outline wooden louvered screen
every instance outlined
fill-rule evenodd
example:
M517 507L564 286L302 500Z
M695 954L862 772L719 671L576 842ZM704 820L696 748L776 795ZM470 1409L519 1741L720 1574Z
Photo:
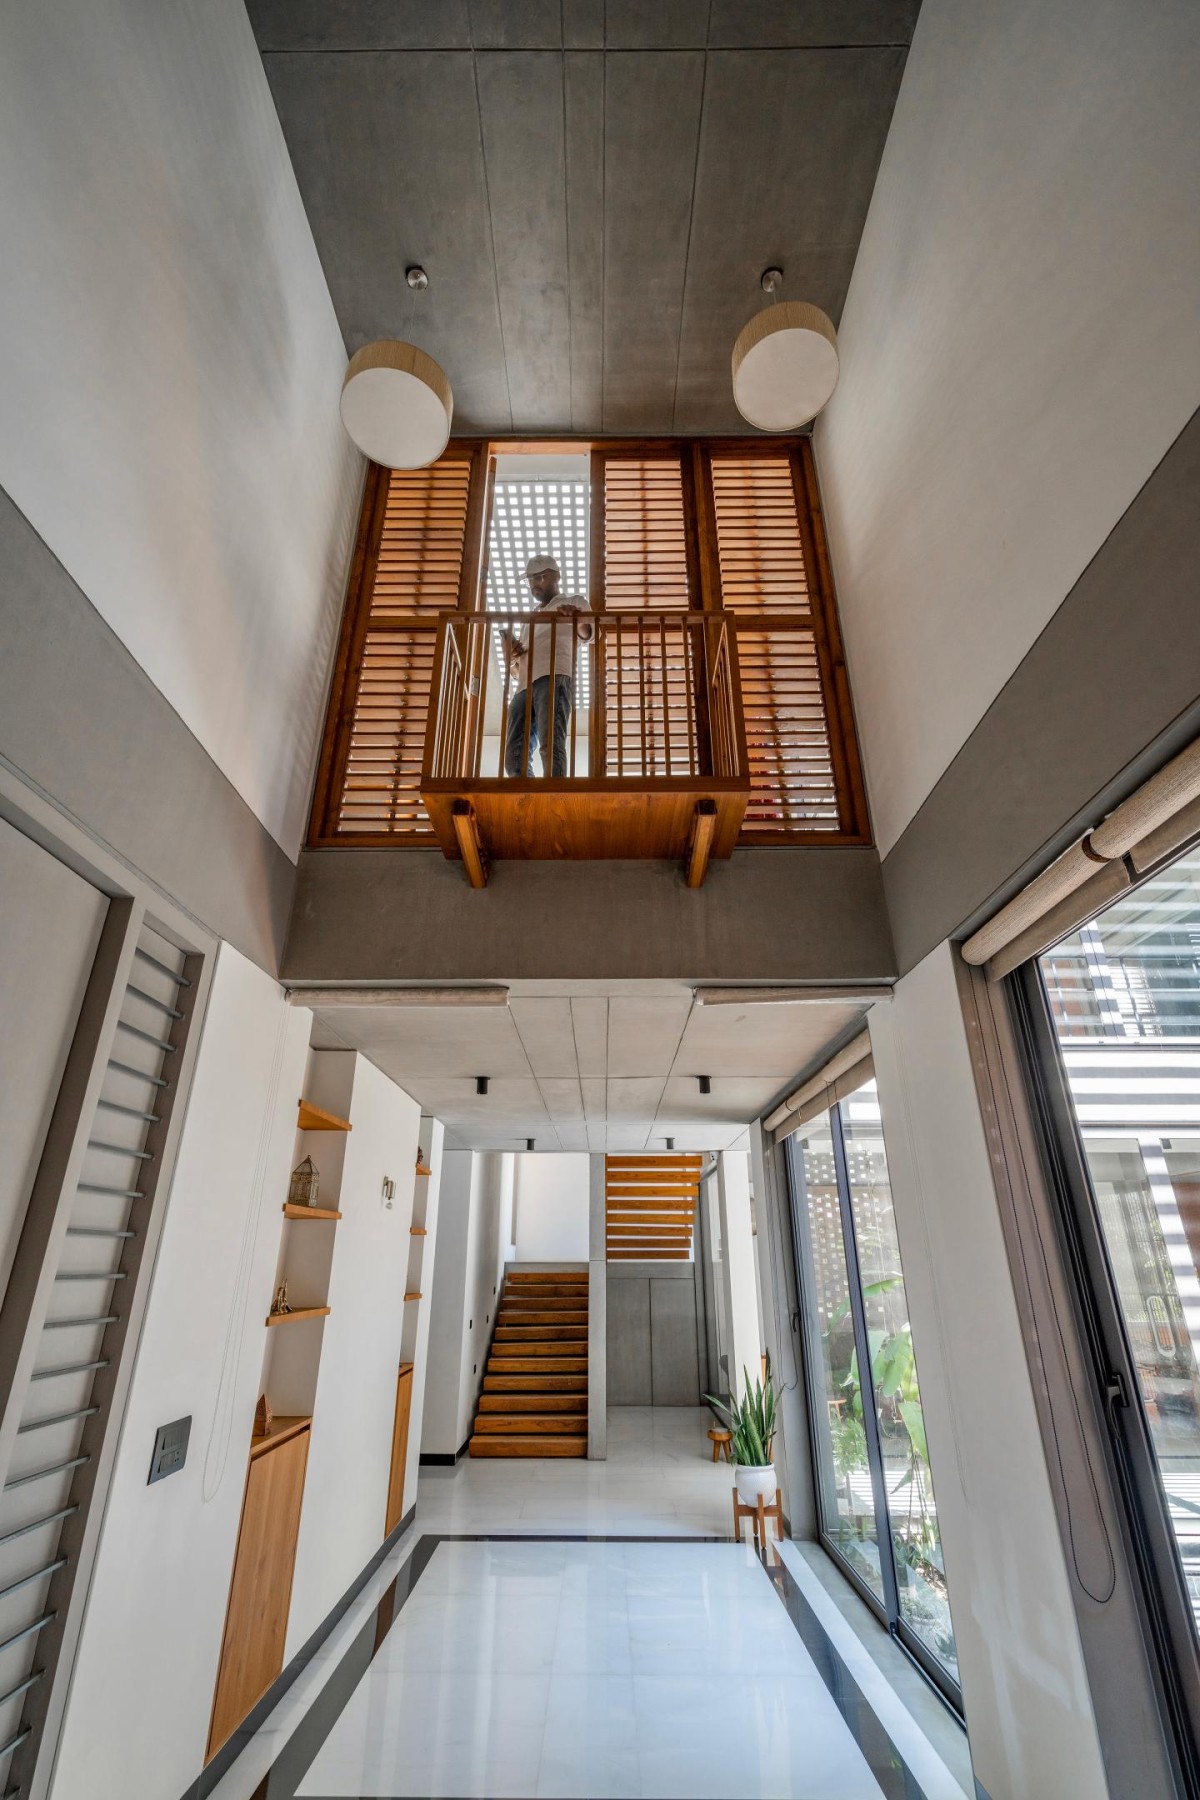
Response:
M866 841L865 807L836 618L820 526L810 445L764 446L741 444L703 449L714 541L706 573L707 602L736 615L738 654L752 791L739 839L744 844L782 843L802 838Z
M728 610L773 615L809 612L808 582L790 457L786 454L710 458L722 602Z
M390 471L371 465L315 797L310 842L435 846L437 839L419 796L439 615L444 611L477 606L486 463L484 444L454 442L440 460L424 470Z
M702 1155L607 1155L605 1161L606 1207L606 1260L687 1260L691 1259Z
M472 468L469 460L449 459L417 471L387 471L385 507L370 602L371 620L425 616L458 606L464 559Z
M592 454L592 493L603 501L593 507L591 584L593 610L620 611L643 608L657 611L683 609L699 603L691 460L682 449L663 454L600 450Z

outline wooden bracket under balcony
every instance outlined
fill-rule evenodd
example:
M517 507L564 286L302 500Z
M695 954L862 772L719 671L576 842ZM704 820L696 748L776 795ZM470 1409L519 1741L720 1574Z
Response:
M694 815L686 868L686 881L689 888L696 889L702 885L712 852L718 821L717 807L713 801L705 799L697 803Z
M457 853L461 859L470 885L478 890L486 887L488 876L488 854L480 831L479 822L474 809L468 800L460 798L453 800L450 810L450 821Z

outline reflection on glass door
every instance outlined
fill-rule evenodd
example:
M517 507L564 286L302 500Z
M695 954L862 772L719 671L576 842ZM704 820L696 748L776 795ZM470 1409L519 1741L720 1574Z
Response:
M872 1081L788 1140L798 1263L804 1298L808 1382L822 1539L934 1679L957 1700L958 1671L929 1458L875 1085ZM866 1398L860 1370L869 1370Z
M1190 1615L1194 1652L1200 1639L1200 1028L1200 853L1192 852L1115 904L1039 958L1041 978L1090 1188L1081 1226L1099 1248L1104 1272L1096 1290L1113 1370L1128 1370L1145 1433L1127 1433L1131 1455L1146 1487L1149 1510L1162 1524L1165 1594L1177 1583ZM1149 1445L1148 1467L1140 1468L1140 1441Z

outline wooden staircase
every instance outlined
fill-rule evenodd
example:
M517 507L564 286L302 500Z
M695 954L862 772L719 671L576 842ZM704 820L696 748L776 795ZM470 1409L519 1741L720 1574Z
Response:
M471 1457L586 1457L587 1450L588 1377L587 1373L588 1277L585 1271L513 1272L506 1277L469 1451Z

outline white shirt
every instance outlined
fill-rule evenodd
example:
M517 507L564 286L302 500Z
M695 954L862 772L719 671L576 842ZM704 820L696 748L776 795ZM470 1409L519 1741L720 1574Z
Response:
M579 595L568 596L560 594L553 599L533 609L531 617L536 620L547 620L531 633L528 626L515 627L514 636L522 647L527 646L530 636L534 639L531 669L521 668L525 681L534 681L550 673L550 653L552 630L554 638L554 663L556 675L571 676L582 663L582 640L577 638L573 620L561 619L554 630L548 616L568 606L587 612L591 610L587 598Z

